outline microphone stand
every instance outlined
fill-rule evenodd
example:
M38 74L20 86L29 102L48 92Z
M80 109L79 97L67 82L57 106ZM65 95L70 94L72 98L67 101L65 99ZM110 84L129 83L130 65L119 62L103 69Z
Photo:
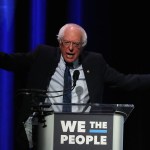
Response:
M17 91L16 96L24 95L25 96L31 96L31 98L32 104L31 109L34 114L34 116L32 116L38 118L38 122L41 123L43 123L43 127L44 127L48 126L46 124L45 116L49 114L52 114L54 111L53 110L45 111L46 108L50 108L52 105L52 103L39 102L39 99L42 98L51 98L63 96L65 93L66 95L69 89L65 91L65 92L59 95L55 96L49 96L46 94L50 93L63 92L63 90L57 91L49 91L37 89L21 89ZM71 91L76 87L74 86L73 85Z
M55 91L50 91L38 89L19 89L16 94L16 96L22 95L31 96L32 103L31 110L36 114L33 116L38 118L38 122L43 123L43 127L46 127L45 121L46 123L45 116L48 114L46 113L45 115L45 110L43 109L47 108L50 108L52 105L52 103L46 103L37 101L39 102L37 104L36 99L39 98L51 98L63 96L64 94L68 94L66 93L71 89L69 89L64 92L63 90ZM75 70L73 76L73 85L71 91L75 88L76 84L77 79L78 80L80 72L77 70ZM55 96L49 96L46 94L51 93L55 93L57 92L62 92L62 94ZM47 112L51 114L55 111L51 110L49 111Z

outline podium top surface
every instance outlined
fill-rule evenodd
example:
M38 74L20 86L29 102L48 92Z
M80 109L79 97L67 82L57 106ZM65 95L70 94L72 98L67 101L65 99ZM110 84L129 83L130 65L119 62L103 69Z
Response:
M46 103L41 103L38 105L38 109L41 109L39 110L53 113L68 113L73 114L71 113L86 114L113 114L115 113L123 115L126 120L127 118L130 114L134 108L134 105L132 104L108 104L92 103L85 104L77 103L66 103L68 104L60 103L52 103L54 104ZM72 108L72 112L62 112L62 107L65 105L67 105Z

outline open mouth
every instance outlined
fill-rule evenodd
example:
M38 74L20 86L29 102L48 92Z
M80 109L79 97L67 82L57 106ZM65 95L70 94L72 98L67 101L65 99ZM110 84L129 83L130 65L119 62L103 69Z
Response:
M66 53L67 58L73 58L74 56L74 54L68 53Z

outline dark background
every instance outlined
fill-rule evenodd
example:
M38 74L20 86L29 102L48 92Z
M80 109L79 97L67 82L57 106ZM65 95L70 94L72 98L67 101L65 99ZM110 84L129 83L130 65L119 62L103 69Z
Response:
M81 16L83 29L84 27L87 32L88 36L88 43L86 47L87 50L98 52L103 54L108 63L119 71L125 73L134 73L145 74L150 72L150 67L149 52L150 48L149 43L149 13L148 2L127 0L125 1L113 0L88 0L82 0L82 12ZM126 121L124 125L124 150L143 150L147 143L144 143L146 134L145 130L148 130L148 119L143 119L148 117L147 109L150 96L149 91L141 92L137 92L129 93L117 90L117 91L109 89L106 87L104 95L104 103L130 103L135 105L134 109ZM47 0L46 15L46 32L45 36L46 40L44 44L56 46L58 45L56 38L59 28L64 24L72 21L69 17L69 10L77 11L76 7L69 8L69 0ZM29 41L30 31L30 19L29 21L30 13L29 9L30 7L30 0L16 0L15 19L15 52L25 52L30 51ZM15 76L15 88L21 88L25 82L25 77ZM20 81L21 77L23 79L21 83Z

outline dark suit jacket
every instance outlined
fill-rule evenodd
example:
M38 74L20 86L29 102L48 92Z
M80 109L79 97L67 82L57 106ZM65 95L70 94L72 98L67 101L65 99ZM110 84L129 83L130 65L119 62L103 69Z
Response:
M150 76L149 74L145 75L130 75L132 74L126 75L120 73L108 65L103 58L101 54L96 53L92 52L88 52L83 50L83 51L80 57L80 61L83 67L89 93L90 98L90 102L95 103L102 103L102 99L104 87L105 84L111 87L121 88L127 90L131 91L134 90L150 88ZM28 76L27 84L26 88L47 90L51 77L54 73L60 59L60 52L59 48L44 45L39 45L32 53L22 54L24 53L16 54L9 54L0 53L0 67L7 70L21 72L27 72ZM17 124L19 124L19 128L22 125L18 123L24 122L31 113L31 99L24 99L23 102L22 106L20 111L21 111Z

